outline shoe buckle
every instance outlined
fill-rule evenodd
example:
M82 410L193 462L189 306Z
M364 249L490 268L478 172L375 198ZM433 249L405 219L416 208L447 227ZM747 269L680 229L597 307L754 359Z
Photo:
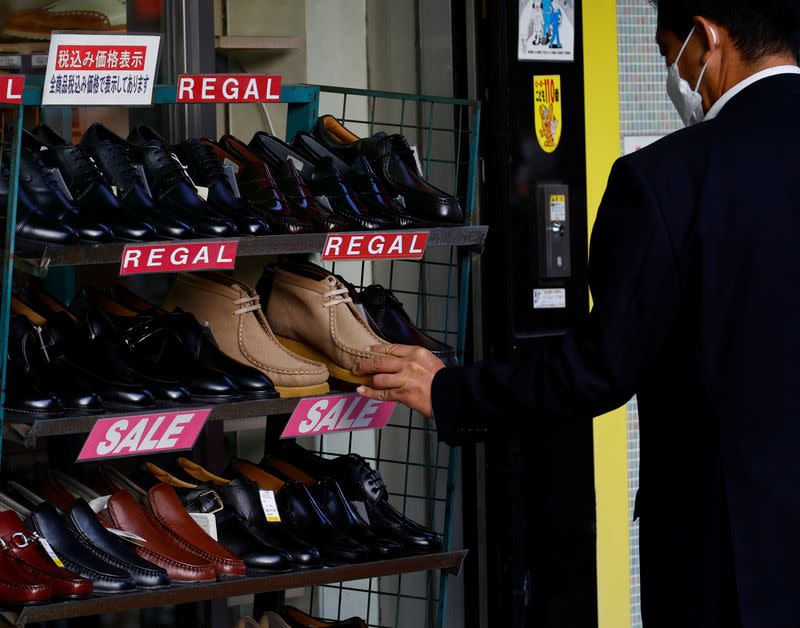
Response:
M0 539L0 551L5 551L9 549L9 546L5 539L4 540L1 536Z
M198 496L198 501L203 501L210 498L214 503L214 510L203 510L204 513L209 514L214 514L223 510L224 506L220 497L216 491L212 490L207 490Z
M11 541L16 547L21 549L27 547L30 543L29 539L24 533L20 532L15 532L11 537Z

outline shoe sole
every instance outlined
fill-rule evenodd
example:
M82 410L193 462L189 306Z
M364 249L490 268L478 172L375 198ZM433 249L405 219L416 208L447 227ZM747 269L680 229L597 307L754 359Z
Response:
M276 386L276 389L281 398L297 397L312 396L328 394L330 391L330 385L326 382L323 383L309 386L289 387Z
M356 376L351 371L332 362L325 356L313 348L304 343L276 335L276 337L282 345L304 358L325 364L331 376L332 377L342 381L354 384L370 384L370 378L363 376Z

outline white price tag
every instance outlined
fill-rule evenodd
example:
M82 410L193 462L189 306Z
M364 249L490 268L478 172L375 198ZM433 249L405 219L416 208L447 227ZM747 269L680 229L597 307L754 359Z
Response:
M267 521L272 522L280 522L281 520L280 515L273 491L271 490L259 490L261 502Z
M413 145L410 147L414 157L418 171L421 175L423 171L421 166L421 162L419 158L418 150L416 145Z
M189 513L190 517L210 536L216 541L218 541L218 534L215 515L207 513Z
M57 566L64 567L63 563L60 559L55 553L50 545L47 540L42 537L39 537L39 542L44 550Z

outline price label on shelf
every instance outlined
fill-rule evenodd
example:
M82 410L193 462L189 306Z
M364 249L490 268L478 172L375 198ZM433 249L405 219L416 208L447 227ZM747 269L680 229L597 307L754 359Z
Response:
M210 74L206 75L179 75L177 89L177 102L194 103L213 103L272 102L279 102L280 98L282 77L274 75L225 74Z
M428 232L383 232L379 233L360 233L328 234L322 254L322 259L327 261L342 260L370 259L419 259L423 257L428 239Z
M229 270L235 268L238 241L219 241L214 240L206 242L174 243L140 245L131 244L125 245L119 272L120 276L139 274L184 272L218 270Z
M0 103L5 104L22 104L25 79L25 75L0 75Z
M42 105L151 105L155 82L161 35L104 34L72 33L52 33L47 63L42 98Z
M175 451L187 450L193 447L210 413L210 409L191 410L102 419L95 423L76 461L101 460L111 458Z
M318 434L384 428L387 424L397 402L384 402L368 399L356 394L334 395L323 397L302 399L291 416L280 438L293 438Z

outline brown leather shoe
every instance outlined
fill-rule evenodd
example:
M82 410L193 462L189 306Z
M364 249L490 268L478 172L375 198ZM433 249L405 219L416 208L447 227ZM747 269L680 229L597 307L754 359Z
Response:
M106 509L100 513L101 519L119 529L127 531L147 539L147 545L135 545L134 549L139 556L166 569L174 585L216 581L216 571L211 563L178 546L150 514L145 511L130 494L124 491L118 491L110 497Z
M348 619L334 622L330 622L316 618L303 612L296 608L291 606L285 606L283 610L283 617L288 628L367 628L366 623L362 619L355 617ZM270 621L274 618L270 615Z
M327 270L309 263L284 265L275 271L269 299L265 309L267 318L280 342L285 346L301 356L324 363L333 377L347 382L359 384L368 383L368 378L354 375L351 371L359 360L375 355L369 350L373 346L388 343L376 335L353 303L346 286Z
M246 568L244 562L216 541L201 528L187 512L175 491L172 487L159 482L148 491L148 507L155 519L178 546L208 562L215 568L218 579L246 576Z
M121 0L58 0L45 8L16 11L10 14L2 33L7 36L28 39L46 40L50 38L51 31L58 30L96 31L111 32L126 32L126 23L125 2Z
M258 295L254 290L223 274L208 273L204 274L180 274L173 285L163 307L169 309L179 307L193 314L200 320L208 323L222 351L239 362L257 368L271 379L280 395L286 397L324 394L329 392L328 371L323 364L299 356L278 342L262 311Z

